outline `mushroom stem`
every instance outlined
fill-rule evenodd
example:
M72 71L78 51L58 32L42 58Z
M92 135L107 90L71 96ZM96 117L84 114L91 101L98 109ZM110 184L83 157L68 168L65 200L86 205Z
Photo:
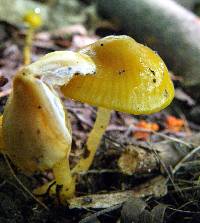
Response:
M4 144L3 140L2 127L2 123L3 115L1 115L0 118L0 152L2 153L4 150Z
M49 192L50 195L55 195L57 191L58 193L60 198L63 201L74 196L75 190L75 177L72 177L70 168L69 163L69 158L67 157L53 167L53 171L55 179L35 189L34 189L33 193L37 195L41 195L47 193L48 190Z
M92 163L97 149L100 143L100 141L109 123L111 112L111 110L103 108L100 107L97 112L96 120L93 128L89 135L86 145L85 157L81 158L79 162L77 164L72 171L73 175L75 173L83 172L87 171L90 167Z
M34 29L30 27L29 26L26 37L25 38L25 45L23 51L24 61L24 65L26 65L30 64L31 60L31 50L33 37Z
M53 167L53 171L56 182L57 187L58 191L60 186L60 188L59 195L61 199L62 200L68 198L73 197L75 190L75 179L72 178L71 172L69 164L69 157L67 157L61 161Z

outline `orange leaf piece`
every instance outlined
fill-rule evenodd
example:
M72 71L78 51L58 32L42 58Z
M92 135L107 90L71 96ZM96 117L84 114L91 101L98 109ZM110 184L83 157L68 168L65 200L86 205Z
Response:
M146 120L142 120L138 122L135 126L139 128L144 129L156 131L160 130L159 129L159 125L157 123L149 122L144 121ZM147 141L148 138L150 134L150 132L147 132L138 130L138 131L135 132L134 135L135 138L141 140Z
M172 115L168 116L167 115L166 122L166 128L171 131L174 132L179 132L184 126L184 120L177 118L174 116L170 116Z

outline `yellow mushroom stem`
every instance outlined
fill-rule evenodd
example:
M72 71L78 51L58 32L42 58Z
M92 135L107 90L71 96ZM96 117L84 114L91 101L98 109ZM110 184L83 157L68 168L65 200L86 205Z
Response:
M1 115L0 118L0 153L2 153L4 148L3 136L2 131L2 127L3 115Z
M23 18L23 20L28 26L28 27L25 39L25 45L23 51L24 61L24 65L26 65L30 64L31 60L31 51L32 43L34 32L36 29L42 25L42 18L37 10L31 11L33 10L26 12Z
M24 65L26 65L30 64L31 60L31 51L33 36L34 32L34 28L30 27L29 27L27 31L27 33L25 39L25 43L23 51L24 61Z
M67 198L73 197L73 196L75 192L75 179L72 178L69 162L69 154L68 156L53 167L53 171L56 182L57 187L59 194L61 200L63 200ZM64 186L63 184L64 182Z
M104 108L100 107L97 112L96 120L93 128L88 137L87 143L86 144L86 148L85 157L82 157L72 171L73 175L75 173L86 172L90 167L92 163L97 149L100 143L100 141L108 125L110 120L111 110Z
M57 194L59 196L60 200L62 203L67 199L73 197L75 193L75 184L76 178L71 175L70 167L68 157L62 160L62 161L55 165L54 169L53 167L53 172L55 180L53 180L33 190L33 193L36 195L40 195L44 194L48 192L50 196Z

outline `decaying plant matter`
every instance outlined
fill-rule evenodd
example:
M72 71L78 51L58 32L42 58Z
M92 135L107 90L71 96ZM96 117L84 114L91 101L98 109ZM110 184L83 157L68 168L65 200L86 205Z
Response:
M76 53L68 51L54 52L46 55L36 62L23 68L17 72L13 82L13 91L10 96L6 105L3 117L2 132L2 151L9 156L12 161L20 168L26 172L43 171L51 168L54 174L57 187L53 187L52 193L60 187L60 192L61 200L74 196L75 188L76 175L80 172L88 170L93 160L97 147L109 121L110 111L113 109L133 114L147 114L159 111L167 106L171 101L174 95L174 89L166 67L161 58L153 51L147 47L138 43L131 38L126 36L111 36L100 40L95 43L88 46ZM99 107L97 118L94 128L89 136L87 144L87 156L80 159L74 169L70 171L69 160L69 155L71 147L71 129L67 114L58 95L53 88L55 86L61 86L61 90L66 97L86 102ZM36 190L37 194L45 191L52 182Z

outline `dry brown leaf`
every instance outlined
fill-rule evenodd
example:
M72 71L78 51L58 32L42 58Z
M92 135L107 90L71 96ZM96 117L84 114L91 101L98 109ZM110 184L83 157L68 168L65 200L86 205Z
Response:
M96 208L94 209L108 208L112 206L120 204L124 202L131 197L138 198L143 198L149 196L153 196L157 197L164 196L167 192L166 180L163 176L159 176L152 179L145 183L133 188L132 190L123 191L119 192L114 192L106 194L93 194L85 196L77 197L73 198L68 201L69 203L69 207L70 209L77 208Z

